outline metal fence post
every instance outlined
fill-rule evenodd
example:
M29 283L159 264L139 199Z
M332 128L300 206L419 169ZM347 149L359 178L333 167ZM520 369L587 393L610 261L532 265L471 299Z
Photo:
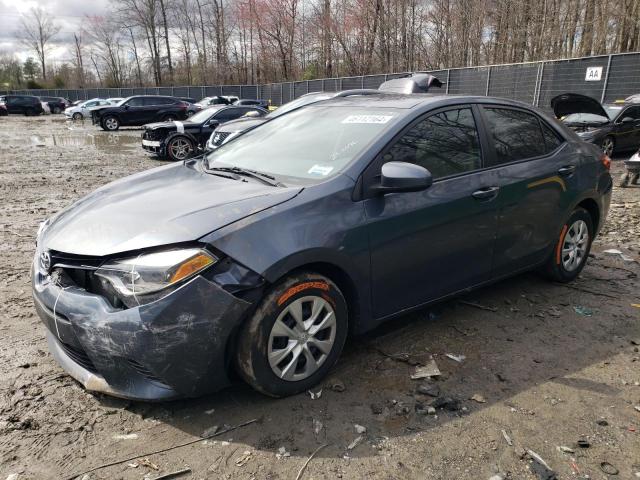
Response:
M450 69L447 69L447 78L445 94L449 94L450 75Z
M537 96L536 94L534 100L534 104L537 108L539 106L539 102L542 84L543 80L545 63L543 60L540 65L539 71L539 75L536 83L537 83L536 89L537 91Z
M606 70L600 102L604 104L607 89L610 70L612 62L612 57L614 56L610 54L608 57L607 70Z
M488 68L487 74L486 87L485 92L485 96L489 96L489 92L490 82L492 68L490 65Z

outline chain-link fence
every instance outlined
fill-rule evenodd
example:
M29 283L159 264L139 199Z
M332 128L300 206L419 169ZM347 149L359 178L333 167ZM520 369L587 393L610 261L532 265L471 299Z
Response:
M543 108L549 108L551 98L559 94L569 92L588 95L604 103L621 99L640 92L640 52L586 57L572 59L447 69L423 72L437 76L444 84L440 91L450 94L488 95L518 100ZM18 92L44 96L60 96L73 100L95 98L125 97L133 95L168 95L198 99L215 95L231 95L243 98L255 98L270 101L272 105L277 106L310 92L368 88L377 89L384 81L402 76L407 73L395 73L255 85L198 86L95 89L75 90L58 89L54 90L25 90Z

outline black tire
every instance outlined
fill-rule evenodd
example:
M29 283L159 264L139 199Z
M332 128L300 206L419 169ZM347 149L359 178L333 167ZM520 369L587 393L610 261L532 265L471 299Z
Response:
M602 141L600 146L605 154L610 157L612 156L615 150L615 139L611 136L606 136Z
M640 180L640 173L634 173L632 177L630 183L634 185L638 185Z
M52 113L55 114L60 114L61 112L61 111L60 107L54 107Z
M619 187L624 188L628 186L630 182L630 178L631 176L628 172L624 172L620 177L618 184Z
M116 116L110 115L108 115L101 120L101 126L103 130L110 131L117 131L119 128L120 124L119 120Z
M276 284L265 296L251 317L245 323L240 331L236 361L239 373L251 386L260 392L273 397L282 397L304 392L320 382L334 365L342 351L347 336L348 326L348 310L346 302L338 287L328 278L312 272L306 272L293 275ZM305 342L306 348L320 365L304 378L286 380L275 372L269 362L269 348L281 341L280 350L286 350L291 344L286 337L270 336L275 323L283 313L282 322L295 322L290 314L285 313L292 304L301 305L301 312L310 314L313 303L317 299L325 305L319 310L318 317L308 328L320 325L324 319L333 317L335 321L332 326L317 331L314 335L329 335L329 340L333 339L327 353L323 353L312 341L316 338L306 335L307 341L295 339L297 348L299 340ZM303 351L296 359L291 352L280 361L279 365L294 365L288 371L297 376L302 376L308 362L306 355ZM284 366L281 373L288 369ZM302 369L303 373L295 373Z
M594 235L594 228L593 221L590 214L585 209L578 207L573 212L562 228L558 235L558 240L554 248L553 252L546 265L546 274L554 281L565 283L572 281L578 276L586 264L590 251ZM565 264L565 259L569 260L569 255L564 255L564 250L568 243L571 243L571 235L572 229L579 222L583 222L586 226L588 236L586 240L585 250L582 253L574 268L567 268Z
M78 121L83 119L83 114L79 112L76 112L72 115L72 119Z
M191 139L183 135L178 134L169 138L166 144L166 156L172 161L182 161L191 157L195 151L195 144Z
M27 108L25 112L25 116L35 116L35 110L31 108Z

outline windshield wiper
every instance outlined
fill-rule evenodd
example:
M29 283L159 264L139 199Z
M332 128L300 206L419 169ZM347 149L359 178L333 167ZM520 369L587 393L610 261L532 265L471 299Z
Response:
M258 179L259 180L268 185L277 187L284 186L282 183L275 181L275 177L271 175L261 172L253 170L241 168L242 167L215 167L207 169L210 171L214 171L227 172L232 173L238 175L242 175Z

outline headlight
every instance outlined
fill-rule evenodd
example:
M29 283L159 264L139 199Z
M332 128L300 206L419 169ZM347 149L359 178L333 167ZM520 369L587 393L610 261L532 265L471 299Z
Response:
M157 292L193 276L214 263L218 260L210 252L197 248L189 248L187 249L171 250L154 253L144 254L134 257L109 261L100 266L94 274L109 282L116 292L125 297L135 297Z
M37 232L36 237L36 245L38 245L39 240L42 234L47 228L50 222L50 219L43 220L45 221L40 222Z

